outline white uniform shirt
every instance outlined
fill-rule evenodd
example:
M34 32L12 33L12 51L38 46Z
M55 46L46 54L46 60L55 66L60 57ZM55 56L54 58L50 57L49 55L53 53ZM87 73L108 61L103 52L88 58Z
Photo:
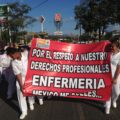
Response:
M4 55L0 55L0 61L1 73L4 69L5 70L10 67L12 58L7 55L8 54L2 54Z
M27 53L23 52L20 54L22 55L21 60L17 60L17 59L12 61L12 65L14 74L16 75L21 74L22 76L22 81L24 84L27 71L28 59L28 53L26 52Z
M4 55L0 55L0 66L2 67L6 67L6 68L10 66L10 64L11 60L13 59L6 54L2 54Z
M115 72L118 64L119 66L120 64L120 52L116 53L118 54L112 54L111 57L111 68L112 74L112 78L114 78ZM120 77L120 76L119 75L119 77Z

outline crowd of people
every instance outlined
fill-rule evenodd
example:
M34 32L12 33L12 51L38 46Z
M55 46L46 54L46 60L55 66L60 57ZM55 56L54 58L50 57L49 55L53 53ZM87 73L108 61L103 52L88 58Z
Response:
M23 90L22 92L23 85L25 81L25 76L26 76L28 60L29 52L29 47L27 46L20 46L19 49L14 46L6 46L2 52L2 53L0 56L0 83L2 79L4 79L6 80L8 84L7 95L7 99L8 99L12 98L13 94L17 91L17 96L19 105L21 112L20 119L24 119L26 117L27 113L27 108L28 110L26 98L27 97L23 96ZM117 102L120 92L120 51L119 47L120 48L118 40L113 40L111 43L111 48L112 53L111 58L112 83L112 94L110 98L105 104L105 112L106 114L110 114L110 113L111 103L115 109L117 106ZM28 96L28 101L30 110L34 110L34 105L35 101L34 96L30 96L29 98ZM41 106L43 103L43 96L38 96L38 99ZM16 87L15 85L16 83Z
M19 105L21 112L20 119L24 119L26 117L27 113L27 108L28 110L26 98L23 94L23 86L24 84L27 71L28 59L29 50L28 48L30 47L24 46L20 47L19 49L12 46L13 47L7 47L9 46L5 47L4 51L2 55L0 55L0 81L1 83L2 79L6 80L8 84L7 93L7 99L11 99L14 93L17 92L17 96ZM28 101L30 110L34 110L35 97L31 96L29 98L28 96ZM43 98L42 96L38 96L39 104L42 105L43 103Z

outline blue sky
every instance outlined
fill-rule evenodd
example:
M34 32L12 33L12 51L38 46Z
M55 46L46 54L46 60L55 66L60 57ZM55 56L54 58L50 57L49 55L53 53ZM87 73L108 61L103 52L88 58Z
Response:
M29 15L39 19L39 18L42 14L45 18L46 19L44 25L44 30L48 32L49 34L53 34L54 33L56 29L54 23L54 15L57 13L61 13L63 21L63 26L61 28L61 32L62 30L64 34L73 34L73 33L77 34L80 32L75 30L74 29L76 24L74 18L74 9L75 5L79 4L80 2L80 0L47 0L49 1L45 0L0 0L1 3L7 2L10 3L15 1L19 1L23 3L27 4L33 8L35 8L30 11ZM40 32L41 30L41 26L39 21L26 28L30 31ZM40 6L36 8L35 7L41 3L43 2L46 1L45 3Z
M53 34L56 30L54 23L54 17L56 13L61 13L63 21L63 26L61 27L61 31L63 31L63 34L79 34L79 31L75 30L74 30L76 23L74 19L74 9L75 5L78 5L81 1L85 1L83 0L0 0L0 2L1 4L6 3L11 3L17 1L21 2L22 3L28 4L31 8L33 8L29 13L29 15L34 17L38 19L38 21L31 25L27 28L26 29L31 32L40 32L41 30L41 26L39 21L39 17L42 15L44 16L46 20L45 19L44 27L44 31L48 32L49 34ZM120 25L111 26L113 25L109 26L107 30L109 31L114 30L120 30ZM43 2L45 3L40 6L38 5L42 3L44 3Z

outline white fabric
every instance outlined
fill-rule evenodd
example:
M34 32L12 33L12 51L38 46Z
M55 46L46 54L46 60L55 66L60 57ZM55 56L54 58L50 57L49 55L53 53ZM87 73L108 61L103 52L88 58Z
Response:
M10 46L5 46L4 49L5 50Z
M120 52L116 53L118 54L112 54L111 57L111 64L112 72L111 70L112 74L112 78L113 78L118 64L119 66L120 64Z
M21 56L22 54L21 60L17 60L17 59L12 62L13 70L15 75L17 75L21 73L22 77L25 78L26 76L27 70L28 60L27 55L28 55L27 53L25 57L25 53L21 53ZM24 82L24 81L23 80L23 82Z
M23 95L20 89L20 87L17 87L17 96L19 104L20 109L22 113L27 113L27 106L26 97L24 96Z
M2 74L2 67L0 67L0 74Z
M11 58L6 54L2 54L4 55L0 55L0 67L4 68L4 69L9 67L11 62L12 58Z
M31 106L32 105L35 103L35 100L33 96L29 97L28 98L28 102Z
M22 78L22 83L24 84L27 71L28 60L28 56L27 51L25 54L24 52L20 54L22 55L21 60L17 60L17 59L12 62L12 64L13 70L15 75L21 74ZM24 96L23 95L20 89L20 86L18 82L16 82L17 92L18 100L20 108L22 112L26 112L27 114L27 106L26 97ZM30 98L27 99L29 99L29 103L31 104L34 103L34 99Z
M116 102L119 96L120 92L120 73L117 80L117 83L112 85L112 98L110 98L107 102L106 100L106 107L109 108L111 107L111 99L112 99L113 102ZM118 65L120 65L120 52L116 54L112 54L111 57L111 65L112 79L113 79Z
M1 84L2 76L2 67L0 67L0 82Z

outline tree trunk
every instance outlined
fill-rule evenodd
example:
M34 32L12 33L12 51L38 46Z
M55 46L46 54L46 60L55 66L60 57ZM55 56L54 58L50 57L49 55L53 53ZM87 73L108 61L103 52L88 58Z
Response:
M99 28L99 42L101 39L101 28Z

